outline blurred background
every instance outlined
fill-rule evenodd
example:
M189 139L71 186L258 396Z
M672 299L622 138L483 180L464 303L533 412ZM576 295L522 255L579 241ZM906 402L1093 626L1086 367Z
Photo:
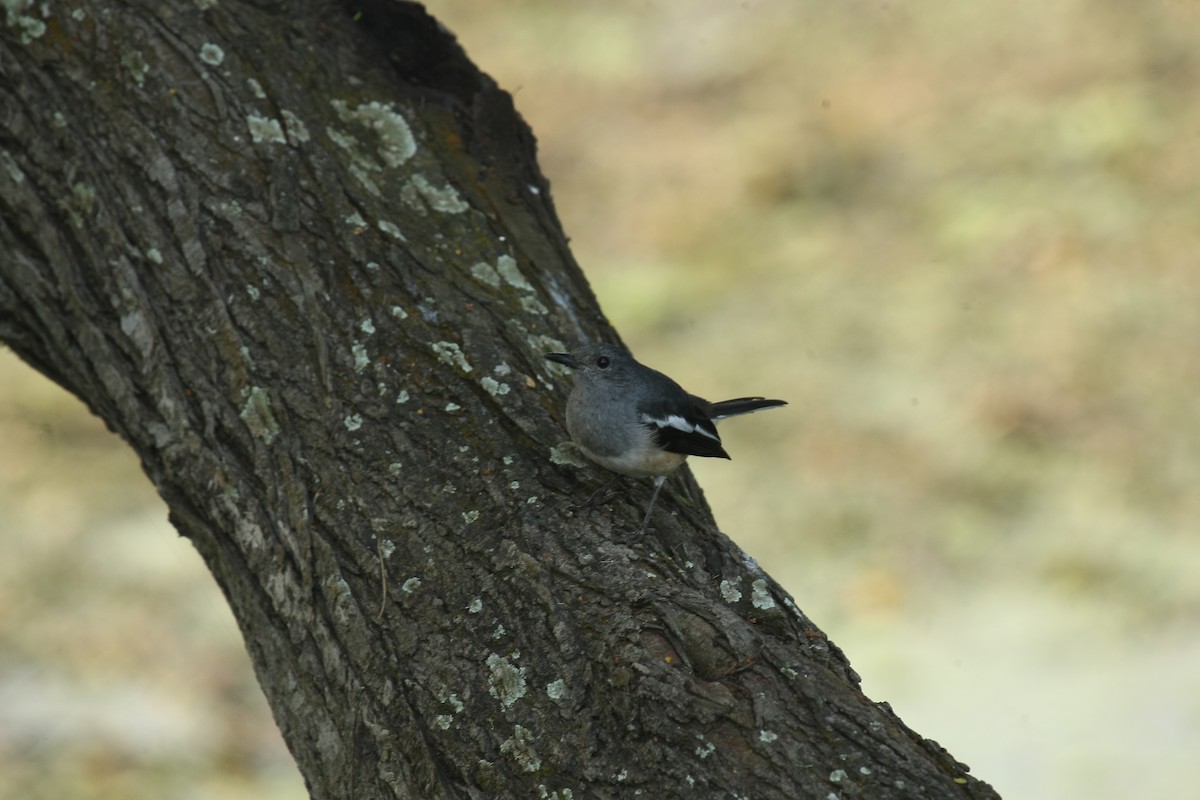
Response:
M638 356L710 399L757 393L789 399L788 409L724 424L732 462L694 464L723 529L764 565L850 657L866 689L1012 799L1167 797L1200 782L1200 102L1200 3L1111 0L867 2L669 0L446 0L428 4L478 64L510 92L534 131L567 233L609 317ZM0 798L303 798L303 787L271 721L225 603L190 544L176 536L132 453L73 399L0 350Z

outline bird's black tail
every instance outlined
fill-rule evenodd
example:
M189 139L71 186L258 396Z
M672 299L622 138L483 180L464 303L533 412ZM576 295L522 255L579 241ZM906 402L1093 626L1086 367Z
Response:
M715 421L729 417L750 413L760 410L787 405L786 401L774 399L767 399L760 397L746 397L711 403L710 418Z

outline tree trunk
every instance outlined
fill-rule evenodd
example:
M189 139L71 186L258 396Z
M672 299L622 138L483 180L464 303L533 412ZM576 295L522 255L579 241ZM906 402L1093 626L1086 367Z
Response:
M635 546L622 538L637 525L651 486L623 480L619 499L593 508L578 507L609 475L571 464L561 420L567 382L541 354L614 336L571 257L534 155L534 140L511 103L419 6L397 2L78 2L72 7L19 1L6 3L0 46L0 336L27 361L81 398L136 450L180 532L194 543L229 600L282 733L315 798L670 797L995 797L946 752L862 695L846 659L765 573L719 532L688 473L668 485L651 535Z

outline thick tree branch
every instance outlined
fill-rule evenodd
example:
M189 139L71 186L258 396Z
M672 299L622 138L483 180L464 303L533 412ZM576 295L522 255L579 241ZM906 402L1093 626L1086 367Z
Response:
M573 510L605 476L562 462L562 385L540 356L581 341L613 338L567 248L527 129L510 102L419 6L402 3L80 3L75 11L10 2L0 45L0 339L83 400L136 450L181 532L195 544L233 607L263 688L314 797L752 796L757 797L992 797L993 791L862 693L845 658L770 579L717 530L695 484L686 476L664 501L659 530L641 546L625 545L650 487L634 485L609 507Z

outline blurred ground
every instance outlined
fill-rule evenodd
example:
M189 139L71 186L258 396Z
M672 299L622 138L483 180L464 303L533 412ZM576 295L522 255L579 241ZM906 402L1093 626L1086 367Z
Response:
M865 3L590 0L570 3L449 0L429 4L481 66L509 90L534 129L565 227L607 313L640 358L711 398L758 392L791 400L789 408L724 425L732 461L694 466L723 527L791 591L800 606L848 652L868 691L1011 798L1173 796L1200 780L1200 427L1200 103L1200 3L1102 0ZM134 458L75 402L0 352L0 775L0 798L300 798L304 792L270 722L224 602L188 543L175 536Z

